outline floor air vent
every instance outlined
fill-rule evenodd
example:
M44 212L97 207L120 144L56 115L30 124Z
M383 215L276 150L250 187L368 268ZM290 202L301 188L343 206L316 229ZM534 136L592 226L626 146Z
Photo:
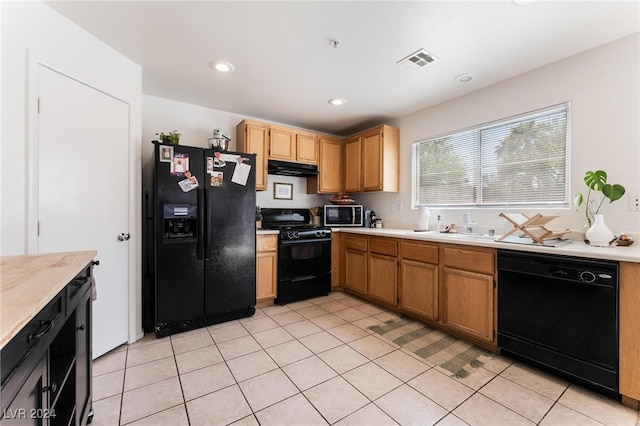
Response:
M420 49L397 62L399 64L404 67L412 70L416 70L420 69L433 62L437 59L435 56L424 49Z

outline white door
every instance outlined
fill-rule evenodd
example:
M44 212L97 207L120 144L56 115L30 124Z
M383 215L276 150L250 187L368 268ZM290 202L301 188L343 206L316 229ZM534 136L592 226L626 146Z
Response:
M38 127L38 212L39 228L38 249L39 253L96 249L100 265L94 268L97 287L97 299L93 304L93 358L97 357L128 341L129 242L117 240L118 233L128 234L129 201L129 108L127 104L80 82L40 65L38 69L38 92L39 104Z

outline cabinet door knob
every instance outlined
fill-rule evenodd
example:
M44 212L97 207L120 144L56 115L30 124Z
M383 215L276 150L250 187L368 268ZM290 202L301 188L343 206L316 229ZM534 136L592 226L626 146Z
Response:
M118 238L119 241L128 241L130 238L130 234L128 233L120 233L117 238Z
M85 330L85 326L83 323L82 325L76 328L76 330L83 331Z
M45 386L42 390L43 393L50 392L55 393L58 387L57 383L55 382L54 382L50 385L52 386Z

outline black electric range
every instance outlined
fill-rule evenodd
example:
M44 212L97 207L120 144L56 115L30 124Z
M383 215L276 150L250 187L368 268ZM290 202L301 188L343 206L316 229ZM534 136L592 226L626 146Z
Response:
M331 229L323 226L310 224L310 213L308 209L280 209L265 208L261 209L263 220L262 225L264 229L279 230L278 257L278 288L275 302L282 305L296 301L327 295L331 290Z

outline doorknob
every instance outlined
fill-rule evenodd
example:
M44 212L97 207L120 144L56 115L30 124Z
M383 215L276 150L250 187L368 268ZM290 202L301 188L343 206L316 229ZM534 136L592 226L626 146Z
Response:
M128 233L120 233L117 238L118 238L119 241L126 241L130 239L130 234Z

